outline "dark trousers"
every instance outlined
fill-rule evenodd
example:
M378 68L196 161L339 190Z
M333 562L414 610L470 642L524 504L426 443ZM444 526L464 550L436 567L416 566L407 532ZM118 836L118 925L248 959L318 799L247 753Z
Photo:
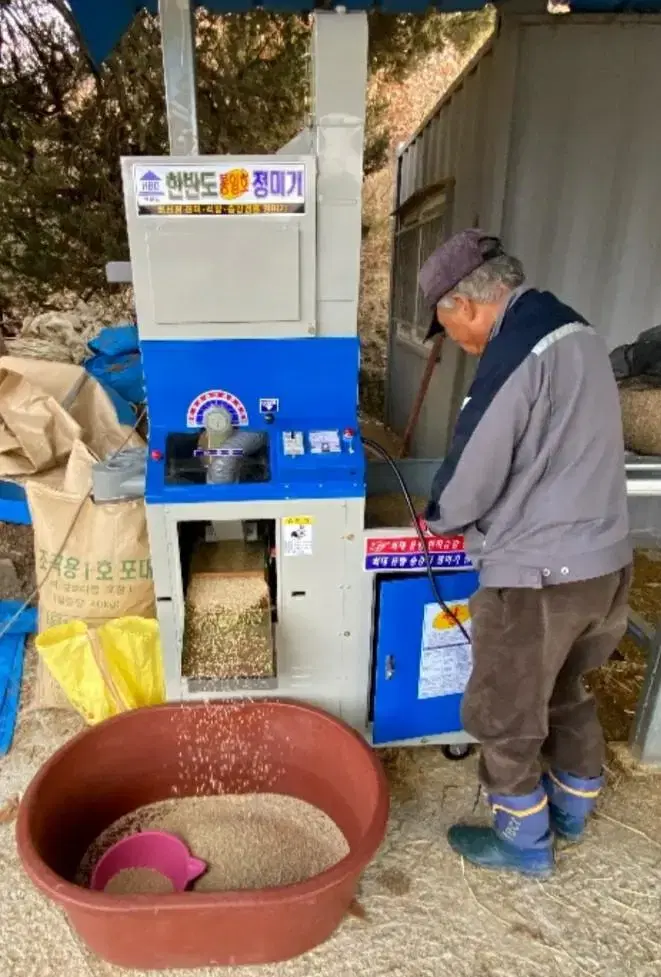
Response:
M480 780L489 793L511 795L531 793L538 784L543 762L555 769L585 778L599 777L604 761L604 740L593 697L585 688L584 675L607 661L626 631L628 601L631 568L591 580L552 586L541 589L481 589L471 601L473 640L473 671L462 703L464 728L481 742Z

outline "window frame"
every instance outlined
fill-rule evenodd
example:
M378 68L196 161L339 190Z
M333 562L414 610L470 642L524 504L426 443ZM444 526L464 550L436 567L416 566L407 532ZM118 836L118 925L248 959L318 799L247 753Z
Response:
M391 305L391 328L396 342L412 346L418 351L426 350L425 339L432 318L416 281L422 265L432 251L450 236L452 223L452 210L454 181L444 181L409 199L396 213L396 224L393 237L393 281ZM412 230L416 232L415 253L416 251L415 292L411 309L411 295L401 296L399 288L411 287L411 282L402 281L402 256L399 246L405 235L411 234ZM423 248L425 229L439 219L441 223L431 247ZM402 308L413 315L411 321L401 315Z

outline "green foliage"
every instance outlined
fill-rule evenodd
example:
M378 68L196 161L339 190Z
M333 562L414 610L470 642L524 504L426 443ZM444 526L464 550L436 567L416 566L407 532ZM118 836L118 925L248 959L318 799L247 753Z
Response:
M0 5L0 211L3 221L0 242L0 314L27 302L38 302L64 288L84 296L105 290L104 263L127 257L119 161L121 155L161 154L168 152L158 19L140 14L116 51L99 72L93 72L71 22L64 0L4 0ZM197 74L200 147L204 153L273 152L304 126L309 110L309 22L307 17L273 15L263 12L217 17L201 9L197 15ZM400 80L431 50L449 42L461 44L483 25L484 15L373 15L370 26L370 67L384 80ZM390 145L383 105L372 95L369 101L365 164L367 173L383 165Z

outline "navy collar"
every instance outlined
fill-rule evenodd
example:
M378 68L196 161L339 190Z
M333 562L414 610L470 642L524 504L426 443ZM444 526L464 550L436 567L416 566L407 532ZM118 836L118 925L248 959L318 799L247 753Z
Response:
M505 317L512 307L524 293L531 291L527 285L523 284L511 292L506 302L498 316L493 326L489 337L489 341L499 334Z

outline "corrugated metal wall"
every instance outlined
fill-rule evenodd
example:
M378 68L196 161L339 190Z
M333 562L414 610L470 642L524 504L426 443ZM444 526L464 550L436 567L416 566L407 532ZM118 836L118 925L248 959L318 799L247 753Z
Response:
M400 157L399 207L422 189L441 180L453 180L452 210L443 234L478 223L487 230L502 233L505 244L524 261L531 283L553 290L594 322L612 346L635 337L639 331L661 322L661 196L657 188L661 166L661 125L655 104L661 89L661 19L602 18L509 18L494 45L436 111ZM471 373L471 365L447 344L433 377L411 451L418 456L435 456L443 452ZM417 341L406 341L394 321L391 330L387 406L389 424L403 432L424 368L426 350Z
M491 224L494 219L494 202L502 198L504 176L485 152L485 145L496 145L501 139L511 100L505 96L503 85L509 75L505 60L509 45L500 41L487 47L436 110L403 152L399 160L398 223L396 231L401 229L420 192L436 184L445 184L448 195L447 212L436 229L430 222L421 232L425 237L421 258L455 230L478 223ZM397 317L402 306L401 291L413 287L411 269L402 261L403 249L396 248L400 258L393 270L395 300L391 325L387 393L387 414L389 425L403 433L424 371L428 347L420 344L420 333L409 335ZM443 453L451 433L453 421L471 377L474 365L452 345L446 343L440 363L435 370L411 447L411 454L433 456ZM441 230L439 238L432 242L428 233ZM499 225L500 213L495 206L495 219Z
M503 226L504 241L524 260L531 280L555 291L587 317L606 336L611 347L632 339L642 330L661 323L661 114L658 103L661 90L661 23L607 23L595 25L580 23L522 27Z

